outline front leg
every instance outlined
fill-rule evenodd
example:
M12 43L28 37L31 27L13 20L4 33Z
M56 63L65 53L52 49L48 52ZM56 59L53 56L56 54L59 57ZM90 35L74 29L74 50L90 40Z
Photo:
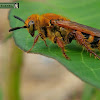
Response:
M73 32L75 33L75 38L79 44L84 46L87 50L89 52L91 53L89 54L92 54L99 59L100 59L100 55L99 57L95 52L93 52L89 44L86 40L85 38L84 40L84 37L81 32L77 31Z
M40 35L39 33L34 39L34 42L32 48L27 51L27 53L29 53L37 42Z

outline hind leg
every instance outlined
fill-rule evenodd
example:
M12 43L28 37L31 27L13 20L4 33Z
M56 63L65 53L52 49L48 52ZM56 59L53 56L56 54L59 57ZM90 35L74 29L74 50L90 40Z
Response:
M95 52L94 53L88 43L84 38L84 37L81 32L77 31L73 33L75 33L75 38L78 43L86 48L89 53L92 54L99 59L100 59L100 55L99 57Z

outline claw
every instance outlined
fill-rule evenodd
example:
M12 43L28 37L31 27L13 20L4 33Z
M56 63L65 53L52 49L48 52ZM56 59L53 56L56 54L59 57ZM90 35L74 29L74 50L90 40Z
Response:
M32 48L27 51L28 54L32 49L33 47L32 45Z
M70 59L68 56L64 55L67 60L71 60Z
M48 47L48 46L45 40L43 39L45 43L46 46Z

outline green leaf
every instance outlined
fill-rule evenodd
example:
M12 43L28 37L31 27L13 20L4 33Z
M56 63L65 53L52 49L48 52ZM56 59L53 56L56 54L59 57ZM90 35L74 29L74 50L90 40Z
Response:
M18 9L12 9L9 14L10 26L13 27L23 26L23 23L20 21L14 18L13 15L19 16L20 17L25 20L28 19L26 18L32 14L36 14L53 13L59 14L61 15L70 18L70 19L79 23L98 28L100 27L100 1L92 0L53 0L49 0L45 2L24 2L20 1L20 8ZM77 41L74 41L70 44L66 45L66 50L67 50L66 54L72 59L70 60L66 60L63 55L60 49L57 45L52 43L51 41L47 39L46 42L47 40L48 47L45 46L44 41L43 41L40 39L36 44L32 50L32 51L30 52L39 54L50 57L55 59L63 65L70 71L80 78L81 79L99 88L100 88L100 60L94 58L94 56L90 57L90 54L86 52L88 51L83 51L82 47L75 42ZM13 35L16 45L21 49L25 51L28 51L32 46L34 38L32 38L26 29L19 29L21 30L16 30ZM99 52L96 53L99 54ZM36 33L37 35L37 32Z

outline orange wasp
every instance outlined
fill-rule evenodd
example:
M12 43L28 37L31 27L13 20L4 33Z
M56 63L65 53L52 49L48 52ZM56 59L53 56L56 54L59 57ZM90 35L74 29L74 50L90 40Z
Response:
M27 28L28 31L32 37L34 37L34 33L37 29L38 31L38 35L34 38L34 42L32 48L28 51L26 52L30 52L34 46L37 42L40 36L45 43L47 47L46 41L46 38L49 38L53 43L57 43L57 45L61 48L62 52L66 59L71 59L66 55L65 50L65 45L70 43L73 41L71 40L76 40L79 44L86 48L89 53L90 51L90 54L92 54L99 59L100 59L100 55L99 57L93 50L93 48L95 49L99 49L100 51L100 30L98 30L94 28L84 25L74 22L73 22L66 18L59 15L57 15L52 13L49 13L41 15L35 14L33 14L26 19L26 21L25 21L22 19L16 16L13 16L17 19L23 22L24 22L25 25L21 27L16 27L9 30L9 32L12 31L22 28Z

